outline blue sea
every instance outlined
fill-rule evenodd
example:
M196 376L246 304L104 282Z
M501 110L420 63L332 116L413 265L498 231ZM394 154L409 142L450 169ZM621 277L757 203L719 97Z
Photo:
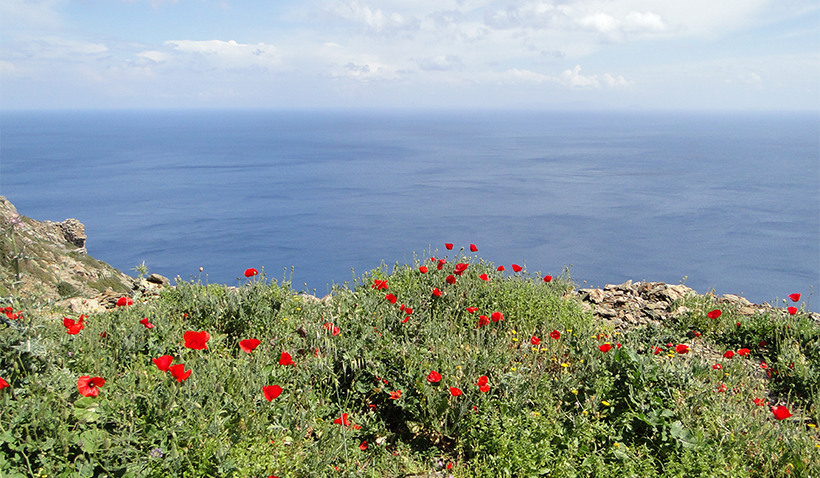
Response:
M80 219L86 226L89 254L133 275L133 268L144 261L150 270L170 277L199 277L212 283L235 284L246 268L264 269L268 278L291 279L295 288L323 295L332 284L344 283L381 264L408 263L445 254L444 242L479 246L478 255L498 265L523 264L533 273L560 275L565 268L580 287L601 286L630 279L684 283L699 292L736 293L756 302L773 301L799 291L816 311L818 299L810 297L820 283L820 116L816 113L546 112L456 111L303 111L115 111L3 112L0 116L0 190L24 215L41 220Z

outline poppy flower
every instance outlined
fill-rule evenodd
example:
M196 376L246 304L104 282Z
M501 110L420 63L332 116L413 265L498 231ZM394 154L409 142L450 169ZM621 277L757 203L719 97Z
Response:
M148 318L144 318L140 320L139 323L144 325L146 329L151 329L155 327L154 324L150 323Z
M768 364L764 361L763 360L760 364L760 367L765 370L766 369L768 369Z
M421 272L419 273L427 273L429 269L425 266L421 266L417 269Z
M470 251L473 252L477 252L478 249L476 245L474 244L470 244Z
M0 378L0 389L5 388L10 386L7 381L6 381L2 378Z
M367 441L362 441L359 446L359 449L362 451L366 451L368 447Z
M380 280L376 279L371 287L377 290L388 289L388 285L386 280Z
M502 265L501 265L497 267L497 271L500 272L501 272L505 271L505 267Z
M557 340L559 339L561 335L559 331L555 330L554 330L550 333L550 337L555 340Z
M716 391L720 393L724 393L727 389L727 388L726 384L722 383L719 383L718 389Z
M287 352L282 352L280 357L279 364L285 366L291 365L295 365L290 354Z
M469 264L465 263L457 263L454 269L454 274L461 276L466 270L468 268Z
M502 313L497 311L492 313L490 317L491 317L492 321L495 322L504 321L504 317Z
M64 326L67 328L66 332L71 335L75 335L79 333L80 330L84 329L83 319L87 316L81 315L76 322L72 319L66 318L64 316L63 320Z
M193 331L186 331L183 337L185 341L184 347L192 349L199 350L207 349L207 342L210 338L210 334L208 332L204 331L197 332Z
M119 307L133 305L133 301L131 298L125 297L121 297L116 301L116 306Z
M445 246L447 250L452 250L453 248L453 243L445 243Z
M609 351L612 347L612 345L608 343L604 343L606 344L603 344L598 347L601 352L605 353Z
M250 354L261 342L259 339L251 338L253 339L246 339L239 342L240 348L245 352Z
M392 293L388 293L385 297L386 300L392 304L395 304L397 300L397 297L393 294Z
M688 353L690 349L687 345L683 344L680 344L675 347L675 352L679 354L684 354Z
M192 371L190 369L186 371L183 364L176 364L169 367L168 370L177 381L178 382L182 382L186 380L190 376Z
M434 370L428 374L426 378L429 383L436 383L440 382L442 378L441 374Z
M479 309L476 307L467 307L466 310L469 313L474 313Z
M532 336L530 340L531 344L534 345L539 345L541 341L537 336Z
M722 365L720 364L715 364L711 367L716 370L720 370L722 369Z
M448 275L445 280L447 283L451 285L456 283L456 279L455 276L451 275Z
M446 260L442 259L439 259L437 262L437 270L442 270L444 265L446 264Z
M349 426L348 413L343 413L341 417L335 419L333 423L345 426Z
M794 315L797 313L798 309L792 306L791 306L787 308L787 310L790 315Z
M159 357L152 360L160 371L167 372L174 358L170 355L164 355Z
M408 315L412 315L413 313L413 309L408 307L407 306L404 310L404 313Z
M543 281L547 283L551 282L552 281L552 277L551 275L547 275L543 277Z
M271 386L263 386L263 394L267 401L271 401L276 398L280 396L283 390L279 385L273 385Z
M254 268L249 268L244 271L244 276L247 278L258 275L258 270Z
M656 355L660 354L663 350L661 347L655 347L653 350L653 354Z
M756 398L752 401L754 401L755 405L759 406L763 406L766 404L766 400L762 398Z
M105 379L99 377L82 376L78 378L77 387L80 394L87 397L96 397L99 393L98 387L102 387L105 383Z
M462 390L456 387L450 387L450 392L452 396L460 396L463 394Z
M401 320L401 323L406 323L408 320L409 322L410 316L406 316L405 318Z
M784 406L777 406L771 408L774 415L777 420L783 420L787 418L792 416L792 415L788 408Z
M489 324L490 322L490 318L484 315L480 315L479 320L477 326L477 328L479 328Z
M432 295L436 296L437 297L442 297L442 293L438 288L434 288L433 292L432 290Z
M475 385L479 387L479 390L483 393L485 393L489 391L488 378L486 375L482 375L478 380Z
M480 273L479 278L485 281L489 281L490 280L487 274L481 274Z
M788 296L790 300L794 301L792 302L797 302L800 300L801 296L801 294L797 293L793 293Z
M711 319L715 319L719 317L722 313L722 311L717 309L716 309L707 313L707 317Z
M520 272L523 270L522 266L521 266L517 264L512 264L512 268L514 272Z
M401 396L401 391L400 389L398 390L389 392L390 396L389 399L394 400L399 399Z
M741 356L745 356L749 355L750 351L748 348L742 348L738 350L737 349L737 354Z

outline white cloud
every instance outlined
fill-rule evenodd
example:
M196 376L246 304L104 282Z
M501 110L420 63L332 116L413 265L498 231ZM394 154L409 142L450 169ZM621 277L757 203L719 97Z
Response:
M419 61L418 64L421 69L427 71L446 71L455 70L463 68L463 63L459 57L455 55L437 55L439 56L425 58Z
M242 44L235 41L209 40L202 41L186 40L174 40L165 42L176 52L186 56L190 59L203 63L207 66L221 69L238 70L252 68L274 69L280 67L282 62L279 50L273 45L263 43L251 44ZM158 59L167 60L168 57L157 52L146 51L141 53L141 56L154 60Z
M378 7L374 9L355 1L339 5L331 12L339 17L358 24L363 25L367 29L379 33L389 33L412 30L417 30L420 24L419 20L410 15L396 12L386 12Z

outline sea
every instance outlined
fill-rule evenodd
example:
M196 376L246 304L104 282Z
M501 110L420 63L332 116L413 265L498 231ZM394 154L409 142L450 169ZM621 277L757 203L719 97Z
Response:
M269 279L290 281L294 289L322 295L376 268L427 262L431 256L453 258L460 248L475 244L480 257L497 265L521 264L534 275L568 275L580 288L642 280L684 284L701 293L739 294L755 302L781 303L789 293L802 293L801 305L820 310L815 293L820 284L820 115L816 112L645 112L438 110L108 110L100 111L0 111L0 190L24 216L57 222L73 216L86 225L88 253L133 276L138 265L171 278L235 285L244 281L243 270L257 267ZM445 251L444 243L455 243L455 251Z

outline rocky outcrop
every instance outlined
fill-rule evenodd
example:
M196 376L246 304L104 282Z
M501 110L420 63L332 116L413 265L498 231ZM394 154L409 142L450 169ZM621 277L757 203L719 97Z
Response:
M94 304L87 301L105 294L121 296L132 292L134 279L105 263L87 255L85 227L79 220L72 218L59 222L39 221L20 215L14 205L6 197L0 196L0 297L16 297L48 302L74 297L83 297L88 307L94 310ZM75 299L70 305L80 306Z
M698 295L694 290L684 285L672 285L661 282L636 282L628 281L619 285L608 284L603 289L595 288L580 289L574 293L597 318L609 322L617 329L621 329L678 318L692 311L680 304L685 297ZM775 308L768 304L754 304L740 296L729 294L718 297L708 294L712 296L716 304L731 307L738 315L753 315L759 313L772 312ZM820 320L820 314L810 313L816 320Z

